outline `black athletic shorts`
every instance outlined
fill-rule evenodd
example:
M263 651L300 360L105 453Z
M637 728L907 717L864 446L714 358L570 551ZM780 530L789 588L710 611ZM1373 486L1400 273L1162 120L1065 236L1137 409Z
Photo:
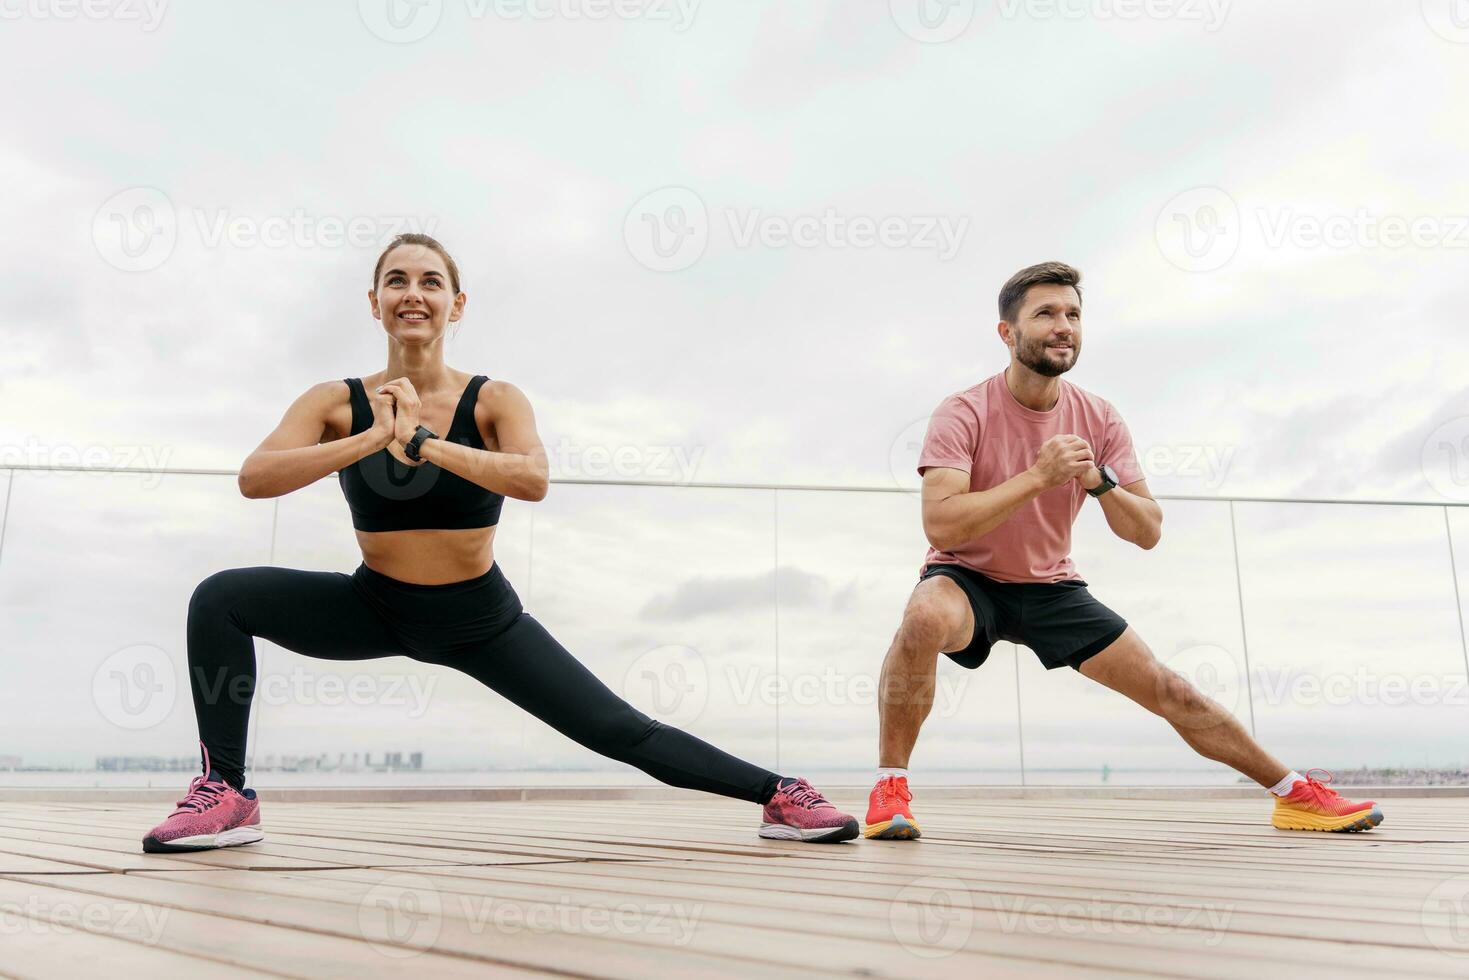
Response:
M946 654L963 667L974 669L986 660L995 641L1006 640L1030 647L1048 670L1064 666L1075 668L1119 638L1127 627L1126 621L1091 595L1082 579L1049 583L1003 583L956 564L935 564L927 566L920 579L942 576L952 579L967 595L975 621L973 637L966 649Z

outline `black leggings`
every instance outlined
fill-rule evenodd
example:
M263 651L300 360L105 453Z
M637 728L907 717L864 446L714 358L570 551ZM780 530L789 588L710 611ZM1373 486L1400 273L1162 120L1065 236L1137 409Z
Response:
M213 574L198 585L190 601L187 625L189 672L200 735L215 770L233 786L242 787L250 706L255 687L256 667L253 637L259 636L298 653L331 660L356 661L397 655L461 670L573 740L605 756L636 767L667 784L760 803L769 802L779 778L775 774L738 759L685 732L653 720L617 696L527 614L497 565L476 579L436 586L408 584L373 571L363 564L352 575L266 566L230 569Z

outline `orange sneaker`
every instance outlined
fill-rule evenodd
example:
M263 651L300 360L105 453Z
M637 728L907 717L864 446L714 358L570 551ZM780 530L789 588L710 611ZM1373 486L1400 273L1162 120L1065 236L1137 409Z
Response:
M1271 822L1276 829L1348 832L1369 830L1382 822L1383 814L1373 801L1355 802L1345 799L1326 785L1332 778L1330 773L1321 769L1312 769L1305 773L1306 778L1295 782L1289 795L1276 798ZM1326 778L1320 780L1312 777L1311 772L1322 772Z
M919 826L913 817L908 805L912 798L905 777L885 776L879 780L871 792L863 834L870 839L901 840L918 839L921 835Z

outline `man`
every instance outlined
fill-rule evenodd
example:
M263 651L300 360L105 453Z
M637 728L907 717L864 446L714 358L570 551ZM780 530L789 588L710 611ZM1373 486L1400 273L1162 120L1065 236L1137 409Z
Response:
M1007 370L943 401L930 420L918 467L923 478L922 521L931 548L881 672L879 768L863 832L870 839L915 839L921 833L910 806L906 765L932 703L938 655L943 652L968 669L980 666L998 639L1029 646L1048 670L1067 665L1167 720L1190 746L1206 758L1228 765L1267 788L1276 797L1272 825L1283 830L1366 831L1383 820L1375 803L1346 801L1321 781L1296 773L1269 755L1227 711L1157 661L1132 626L1091 596L1069 557L1072 524L1088 498L1096 498L1113 533L1147 550L1158 545L1163 514L1141 475L1128 430L1112 404L1060 378L1076 365L1083 342L1081 273L1064 263L1050 262L1023 269L1000 290L998 335L1010 350Z

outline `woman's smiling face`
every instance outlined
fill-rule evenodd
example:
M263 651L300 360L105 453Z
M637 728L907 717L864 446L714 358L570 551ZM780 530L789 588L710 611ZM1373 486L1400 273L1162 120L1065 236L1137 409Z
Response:
M436 251L423 245L405 244L395 248L384 257L376 288L369 295L374 317L380 320L389 334L404 343L415 344L427 343L441 336L449 323L460 320L465 299L464 293L456 293L446 262Z

